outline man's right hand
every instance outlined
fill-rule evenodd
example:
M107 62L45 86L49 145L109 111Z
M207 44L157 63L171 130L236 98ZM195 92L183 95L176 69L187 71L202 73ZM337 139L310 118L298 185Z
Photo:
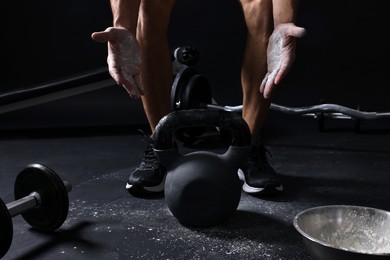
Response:
M105 31L95 32L91 35L92 39L97 42L107 42L108 48L107 64L108 64L110 74L117 84L124 87L130 96L137 99L144 94L144 90L141 85L139 76L141 63L141 50L138 42L134 36L125 28L121 27L108 27Z
M289 71L291 68L295 59L296 38L302 38L306 33L306 29L302 27L299 27L292 23L285 23L277 26L270 37L267 50L267 72L260 86L260 91L265 99L270 99L275 87L279 84Z

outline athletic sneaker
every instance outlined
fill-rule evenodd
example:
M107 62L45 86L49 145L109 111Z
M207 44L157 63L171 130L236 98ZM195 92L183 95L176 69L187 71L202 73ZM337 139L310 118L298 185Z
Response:
M153 149L154 147L154 143L151 137L139 130L143 135L147 142L147 145L145 150L143 159L139 166L130 174L126 187L130 192L139 193L158 193L164 191L164 185L166 174L166 169L160 164L158 159L155 154Z
M252 145L251 151L249 156L247 160L243 165L238 171L239 179L244 182L242 187L245 192L251 194L255 194L264 195L280 193L284 189L278 177L277 173L268 162L267 155L268 150L262 145Z

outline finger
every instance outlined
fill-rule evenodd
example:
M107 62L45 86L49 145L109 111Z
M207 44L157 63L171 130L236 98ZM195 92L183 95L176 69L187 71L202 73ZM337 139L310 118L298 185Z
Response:
M135 75L134 78L135 83L140 94L143 95L144 95L144 89L140 81L140 79L139 75Z
M273 90L274 84L272 80L268 79L265 85L263 93L263 98L267 100L271 99Z
M99 42L106 42L110 40L110 32L104 31L102 32L96 32L92 33L91 37L94 41Z
M259 91L261 92L259 93L264 93L265 86L267 82L269 73L267 73L264 77L260 85Z
M109 73L114 80L117 84L117 85L121 86L122 84L122 80L118 72L114 69L111 69L110 67L109 72Z
M127 83L127 84L120 85L124 88L131 98L137 98L139 97L139 93L138 95L137 91L132 90L134 89L133 86Z
M294 26L296 25L291 24L291 26L289 26L286 32L287 32L287 35L298 38L300 38L304 36L305 36L306 32L306 29L302 27Z
M127 85L122 85L122 86L126 91L132 99L137 99L141 96L138 93L133 91L132 88L131 88Z
M288 70L289 72L291 66L284 66L282 65L281 67L275 75L273 82L275 85L279 85L281 82L285 77L288 73Z
M301 38L302 37L306 35L306 29L302 27L295 27L294 32L292 35L295 37Z
M132 93L129 91L128 90L126 86L124 85L121 86L126 90L126 91L130 97L131 98L133 98Z
M141 94L136 83L134 78L132 77L130 77L126 79L122 85L126 90L132 98L136 99L140 98Z
M275 86L275 82L274 84L275 78L279 70L274 70L268 77L265 83L264 89L263 92L263 97L266 99L271 99L273 90Z
M108 66L109 68L109 72L112 78L115 80L118 85L122 86L126 81L126 75L123 71L121 67L118 62L109 55L109 57L107 60Z

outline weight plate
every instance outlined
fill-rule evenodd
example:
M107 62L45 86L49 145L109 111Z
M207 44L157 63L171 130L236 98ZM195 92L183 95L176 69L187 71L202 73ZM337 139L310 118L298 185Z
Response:
M6 204L0 198L0 228L1 226L0 235L0 258L2 258L8 251L11 245L13 237L13 226L12 219L7 208Z
M183 90L181 97L181 106L187 109L192 109L201 108L201 104L211 104L212 100L211 88L206 77L200 74L196 74L191 77Z
M199 74L195 74L187 81L186 85L182 87L180 102L181 109L194 109L201 108L202 104L211 104L212 101L211 88L207 80L203 75ZM195 139L197 137L201 136L207 129L207 127L198 126L200 127L192 127L180 129L176 130L176 135L177 139L187 144L191 144Z
M181 105L183 91L184 91L190 80L196 73L195 69L190 67L186 67L182 69L176 74L171 90L171 97L172 107L173 111L186 109Z
M51 169L41 164L30 164L23 170L17 176L14 187L14 192L16 200L27 196L33 192L39 193L41 198L41 203L34 208L24 212L21 214L24 219L28 223L34 228L41 231L52 231L58 229L63 224L67 217L69 208L69 204L68 193L64 184L60 177Z

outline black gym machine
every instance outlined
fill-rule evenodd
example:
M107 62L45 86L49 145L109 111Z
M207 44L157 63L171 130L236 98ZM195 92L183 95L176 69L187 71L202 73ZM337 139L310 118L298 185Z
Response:
M1 229L0 236L0 258L2 258L8 251L12 243L13 237L13 225L12 218L21 214L23 218L30 226L36 230L44 232L54 231L63 225L67 217L69 209L69 202L68 193L72 188L71 184L67 181L62 181L58 174L50 168L42 164L34 163L29 165L18 174L14 184L14 193L15 201L6 204L0 198L0 225Z

